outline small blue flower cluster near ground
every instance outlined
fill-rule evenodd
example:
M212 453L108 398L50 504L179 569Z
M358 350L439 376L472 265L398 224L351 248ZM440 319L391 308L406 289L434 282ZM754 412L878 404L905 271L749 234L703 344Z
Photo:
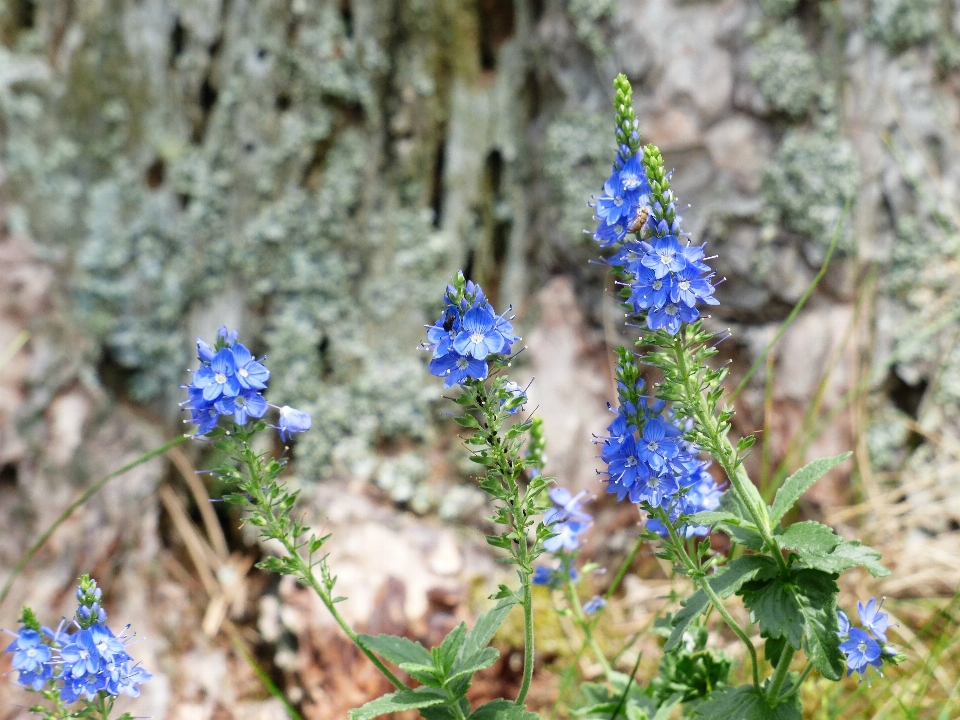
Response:
M574 582L578 579L578 573L573 564L574 556L581 546L583 536L592 524L593 517L582 510L582 505L587 494L584 490L574 496L566 488L554 487L549 490L550 497L555 506L544 513L543 521L555 535L544 541L544 549L556 556L556 562L550 567L543 565L534 566L533 584L558 587L566 582L567 577Z
M611 174L604 185L604 192L595 202L597 227L593 235L602 248L614 248L615 254L606 260L610 265L620 268L630 292L628 302L639 316L645 313L648 327L652 330L663 329L672 335L676 334L684 323L690 323L700 318L697 303L716 305L711 267L704 263L704 247L682 243L681 217L677 214L672 192L668 189L662 199L666 204L654 198L639 154L626 157L629 150L623 146Z
M197 339L198 357L202 365L194 374L192 383L183 387L188 391L189 399L183 404L191 413L191 422L197 425L197 435L207 434L216 428L221 416L231 417L237 425L243 426L252 418L262 418L270 406L261 394L266 388L271 373L261 361L255 358L247 348L237 341L238 333L223 326L219 329L215 346L211 346L202 339ZM308 413L286 406L277 408L279 417L277 428L283 441L288 440L292 433L303 432L311 427L311 419Z
M512 345L520 338L513 334L512 325L506 317L497 315L478 284L468 280L461 291L449 284L445 294L446 307L442 315L432 326L428 326L427 341L423 346L433 354L428 368L432 374L444 378L446 387L461 385L468 379L485 379L489 373L488 358L494 355L510 355Z
M863 629L852 626L846 614L842 611L837 611L839 630L838 634L842 641L839 647L846 657L847 677L854 672L859 673L862 679L869 666L874 666L879 672L885 658L897 656L897 650L892 646L887 644L886 632L889 624L889 615L881 611L882 601L878 604L873 597L865 604L858 600L858 613Z
M56 688L63 702L69 704L81 699L94 700L101 691L114 697L124 693L133 697L140 696L139 685L151 679L152 675L137 664L126 651L127 635L117 637L106 624L106 614L99 605L100 591L92 582L85 592L78 588L78 598L82 602L73 621L74 633L64 628L65 620L57 629L23 626L6 650L13 653L13 667L17 672L17 683L34 691Z
M638 378L629 396L625 387L620 388L621 401L616 417L607 429L609 434L600 438L602 458L607 465L607 492L616 494L619 500L629 499L632 503L644 503L667 510L673 519L718 507L722 491L708 471L708 464L698 458L699 449L683 439L684 431L672 420L663 400L643 397L644 381ZM667 531L657 519L649 519L646 526L664 536ZM707 528L685 527L686 536L706 534ZM632 401L628 397L637 397L639 402Z

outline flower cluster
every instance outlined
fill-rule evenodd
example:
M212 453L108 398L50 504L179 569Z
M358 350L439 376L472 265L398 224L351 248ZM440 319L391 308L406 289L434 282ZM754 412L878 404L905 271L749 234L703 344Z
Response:
M649 330L662 329L674 336L684 323L692 323L700 317L697 303L716 304L712 269L706 264L703 247L680 242L684 236L674 197L669 185L669 174L663 172L662 159L658 150L652 145L641 151L636 121L631 112L619 118L617 128L618 156L600 196L594 204L597 224L593 236L602 248L611 248L616 252L606 261L620 271L621 280L626 287L625 299L637 315L645 314Z
M225 326L220 327L214 347L197 338L198 358L202 364L194 374L192 383L183 387L188 391L188 400L183 404L191 413L191 422L197 425L197 435L207 434L216 428L221 416L231 417L238 426L244 426L250 419L263 417L270 406L261 394L266 388L271 373L263 363L264 358L257 360L246 347L237 341L237 331L229 332ZM312 424L309 414L288 406L280 407L275 406L279 412L278 430L282 440L288 440L291 434L308 430Z
M533 584L557 587L566 582L567 578L575 582L579 574L573 564L574 555L581 546L583 536L592 523L592 516L583 511L582 506L588 492L582 491L574 496L566 488L554 487L549 490L550 497L555 506L544 513L544 524L549 526L554 535L543 542L544 549L557 557L553 567L538 565L534 568Z
M847 677L854 672L859 673L862 680L869 666L876 667L879 673L884 660L896 660L899 654L893 646L887 644L886 630L889 624L889 615L881 610L883 600L878 604L873 597L865 604L858 600L858 613L863 629L852 626L846 614L842 611L837 611L839 630L838 635L843 641L839 647L846 657Z
M461 272L453 285L448 285L445 294L446 307L442 315L432 326L428 326L427 341L423 347L433 353L429 368L432 374L445 378L445 387L461 385L469 378L484 380L489 374L488 360L491 356L510 355L512 345L520 338L514 335L511 323L505 316L498 316L491 305L486 299L480 286L470 281L465 281Z
M608 434L596 439L601 446L601 458L606 464L607 493L617 494L618 499L643 504L648 511L657 508L663 509L672 523L698 512L717 509L722 491L708 470L709 465L699 458L700 448L684 439L685 432L690 429L689 423L680 427L664 401L644 395L645 383L639 376L639 367L633 355L621 347L618 351L617 375L619 402L615 418L607 428ZM677 530L688 537L707 534L707 528L685 525ZM655 517L647 520L647 528L663 536L667 536L667 528Z
M140 696L139 685L151 679L152 675L137 664L126 651L125 645L129 638L122 633L118 638L106 624L106 613L99 604L101 593L95 582L84 576L76 593L80 604L73 621L75 632L69 633L64 627L65 621L56 629L41 627L30 609L24 610L21 628L6 651L13 653L13 664L19 684L34 691L55 688L63 702L69 704L82 698L93 701L101 692L115 697L123 693L135 697Z

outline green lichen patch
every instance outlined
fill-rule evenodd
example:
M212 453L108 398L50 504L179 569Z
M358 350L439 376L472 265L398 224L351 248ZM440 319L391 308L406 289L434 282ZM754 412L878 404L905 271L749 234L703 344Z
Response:
M890 49L896 51L930 38L938 29L939 0L872 0L870 12L869 29L872 35L881 41Z
M751 74L762 94L774 110L796 117L806 114L817 96L822 83L815 57L808 49L795 20L773 26L756 45L756 56L751 67Z
M854 150L852 144L823 126L814 130L795 129L788 132L763 180L764 199L788 228L825 246L829 244L838 228L846 206L855 199L859 182L859 174ZM853 250L853 237L849 222L845 222L839 239L839 248Z

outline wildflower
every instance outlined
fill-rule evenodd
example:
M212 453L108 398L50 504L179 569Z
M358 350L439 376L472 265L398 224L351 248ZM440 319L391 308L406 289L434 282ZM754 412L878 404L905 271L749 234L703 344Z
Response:
M596 202L596 215L610 224L616 223L623 218L629 217L631 207L626 201L626 194L618 172L614 170L605 183L603 188L604 193Z
M568 552L572 552L578 549L580 542L580 537L589 527L589 523L572 520L568 520L564 522L555 523L551 528L556 534L543 542L544 549L551 553L555 553L562 549Z
M429 366L430 372L437 376L445 378L444 386L449 388L455 385L461 385L469 378L482 379L486 378L488 373L488 366L485 361L459 355L455 352L451 352L441 357L433 359Z
M560 559L556 565L552 568L541 565L536 565L534 569L534 574L532 580L533 584L547 586L552 588L556 588L568 581L572 582L576 582L579 576L577 571L568 560Z
M875 636L880 641L885 643L887 641L886 632L889 621L889 614L880 611L883 601L882 599L878 605L872 596L865 605L858 600L858 613L862 625Z
M295 409L288 406L284 406L279 409L279 423L277 427L281 438L285 442L289 440L293 433L297 433L304 432L310 429L312 422L311 416L307 412Z
M501 400L501 406L509 402L507 413L514 414L525 405L527 398L525 390L517 382L509 381L503 384L503 389L509 397Z
M6 652L14 652L12 665L14 669L27 673L34 673L49 661L51 656L50 648L43 643L42 636L37 631L27 628L22 628L17 634L16 639L7 647Z
M607 601L605 599L599 596L595 595L583 605L583 611L588 615L592 615L607 605Z
M672 335L676 335L683 323L691 323L699 318L699 311L695 308L689 307L683 304L668 303L660 308L654 308L648 313L647 320L648 327L652 330L663 329Z
M682 247L675 236L668 235L657 240L652 244L648 253L641 262L645 267L653 270L657 278L661 278L670 273L676 273L683 269L686 264Z
M101 658L92 634L88 628L79 631L71 637L71 640L60 649L60 655L63 662L63 675L77 679L89 673L97 673L100 668Z
M880 669L882 662L880 645L864 630L857 628L850 628L847 640L839 645L840 649L846 656L846 662L848 669L847 677L857 671L861 676L861 680L869 665Z
M234 360L237 381L243 389L261 390L266 388L266 384L270 376L270 372L262 363L258 362L244 345L235 342L231 348Z
M253 390L243 390L234 397L223 397L215 403L215 410L222 415L233 415L237 425L245 425L250 417L258 418L263 417L268 408L268 403L259 393Z
M98 672L89 670L83 672L78 676L65 677L63 687L60 692L61 699L68 704L74 702L82 697L91 701L96 699L98 692L106 688L106 678Z
M582 511L583 498L587 495L587 491L582 491L574 496L566 488L554 487L549 490L549 496L557 507L547 510L543 517L545 524L550 525L559 521L572 520L583 523L588 523L592 521L592 516Z
M194 386L202 390L204 400L213 401L222 396L231 397L236 396L240 389L240 384L236 377L236 363L232 351L226 347L216 352L209 365L203 364L194 375Z

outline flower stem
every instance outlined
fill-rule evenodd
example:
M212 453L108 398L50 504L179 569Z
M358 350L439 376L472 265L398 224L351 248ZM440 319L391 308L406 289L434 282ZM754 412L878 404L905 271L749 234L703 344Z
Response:
M747 634L739 625L726 608L722 600L710 585L706 577L687 553L683 543L680 539L666 512L658 508L656 513L660 521L668 530L671 543L675 553L683 564L688 574L709 598L712 604L731 629L744 644L751 658L753 683L758 691L760 687L759 676L759 665L756 650Z
M777 666L767 693L767 700L771 707L775 707L777 703L781 687L788 676L789 667L794 654L796 652L789 642L785 642L781 655L778 661Z
M318 582L311 567L300 554L297 547L286 532L272 533L282 544L296 565L297 574L302 582L314 590L334 619L349 638L391 683L399 690L408 688L381 660L362 644L357 634L339 613L327 589ZM262 484L262 473L259 467L259 463L255 456L247 456L246 463L252 479L251 488L259 510L266 515L268 527L277 528L281 526L274 506L269 502Z
M593 636L592 627L592 623L586 618L574 584L568 577L566 584L568 595L577 623L584 632L586 642L588 643L595 657L601 666L605 675L609 678L612 672L612 669L603 652Z
M516 699L516 705L522 705L528 693L532 680L534 665L534 633L533 610L532 585L530 576L526 575L523 579L524 636L524 663L522 683Z

